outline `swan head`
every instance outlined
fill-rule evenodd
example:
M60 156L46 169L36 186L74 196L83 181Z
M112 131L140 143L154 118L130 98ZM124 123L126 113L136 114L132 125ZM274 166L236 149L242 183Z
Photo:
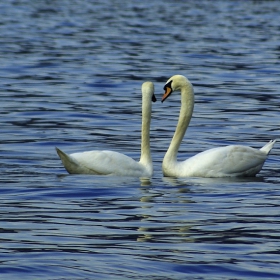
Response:
M153 83L148 81L149 82L144 82L142 85L142 91L143 95L145 95L150 96L150 97L153 102L156 102L156 98L154 92L154 85Z
M192 87L191 83L189 81L185 76L181 75L174 75L167 81L163 89L165 90L165 92L162 97L162 102L170 96L173 91L178 91L182 89L184 87Z

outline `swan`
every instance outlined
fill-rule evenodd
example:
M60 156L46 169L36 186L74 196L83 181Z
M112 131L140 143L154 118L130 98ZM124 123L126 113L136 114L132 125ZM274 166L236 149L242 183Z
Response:
M150 128L152 105L152 101L155 102L156 98L154 94L154 84L151 82L144 82L142 85L142 111L141 154L140 161L138 162L131 158L121 153L105 150L97 150L75 153L68 155L56 147L57 153L61 160L66 170L71 174L83 174L106 175L124 176L143 177L151 177L153 173L153 168L152 159L150 151Z
M162 164L162 169L164 176L181 178L186 177L253 177L260 171L266 159L276 140L272 140L259 150L250 147L239 145L229 145L229 146L213 148L200 153L184 161L177 161L177 156L178 150L192 116L194 105L194 95L193 86L185 76L179 75L173 75L166 83L164 87L165 92L162 97L162 102L164 102L170 95L173 91L181 91L181 108L177 126L169 147L164 157Z

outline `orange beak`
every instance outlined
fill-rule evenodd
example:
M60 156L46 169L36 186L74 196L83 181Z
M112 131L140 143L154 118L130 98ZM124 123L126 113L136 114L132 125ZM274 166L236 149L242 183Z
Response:
M165 89L165 93L163 94L161 102L162 102L166 99L167 99L170 94L172 93L172 89L170 87L166 86Z

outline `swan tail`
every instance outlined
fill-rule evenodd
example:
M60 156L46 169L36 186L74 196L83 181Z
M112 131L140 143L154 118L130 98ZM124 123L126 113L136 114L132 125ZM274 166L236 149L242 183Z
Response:
M270 140L270 142L263 146L263 147L259 150L264 152L268 155L271 150L273 147L276 141L277 140Z
M81 168L81 167L78 161L73 158L62 151L58 148L56 146L56 149L57 153L61 160L65 168L69 174L76 174L80 172L78 172Z

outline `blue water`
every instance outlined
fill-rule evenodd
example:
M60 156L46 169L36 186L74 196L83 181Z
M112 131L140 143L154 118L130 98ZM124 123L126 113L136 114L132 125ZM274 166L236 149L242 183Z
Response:
M0 213L0 279L153 279L157 280L192 279L280 279L280 177L279 143L276 144L262 170L256 178L238 179L205 179L195 178L179 179L163 178L161 170L161 162L173 134L180 106L180 95L174 93L164 104L160 102L164 84L173 74L184 74L193 83L196 97L195 111L189 128L180 148L179 158L184 159L208 148L235 143L260 148L271 139L279 137L280 39L279 17L280 6L278 1L115 1L9 1L0 3L0 98L1 102L0 147L1 196ZM146 80L154 81L158 102L154 104L151 131L151 144L155 173L150 180L98 176L68 175L55 152L56 145L68 153L96 149L106 149L122 152L138 160L140 153L141 100L141 84Z

